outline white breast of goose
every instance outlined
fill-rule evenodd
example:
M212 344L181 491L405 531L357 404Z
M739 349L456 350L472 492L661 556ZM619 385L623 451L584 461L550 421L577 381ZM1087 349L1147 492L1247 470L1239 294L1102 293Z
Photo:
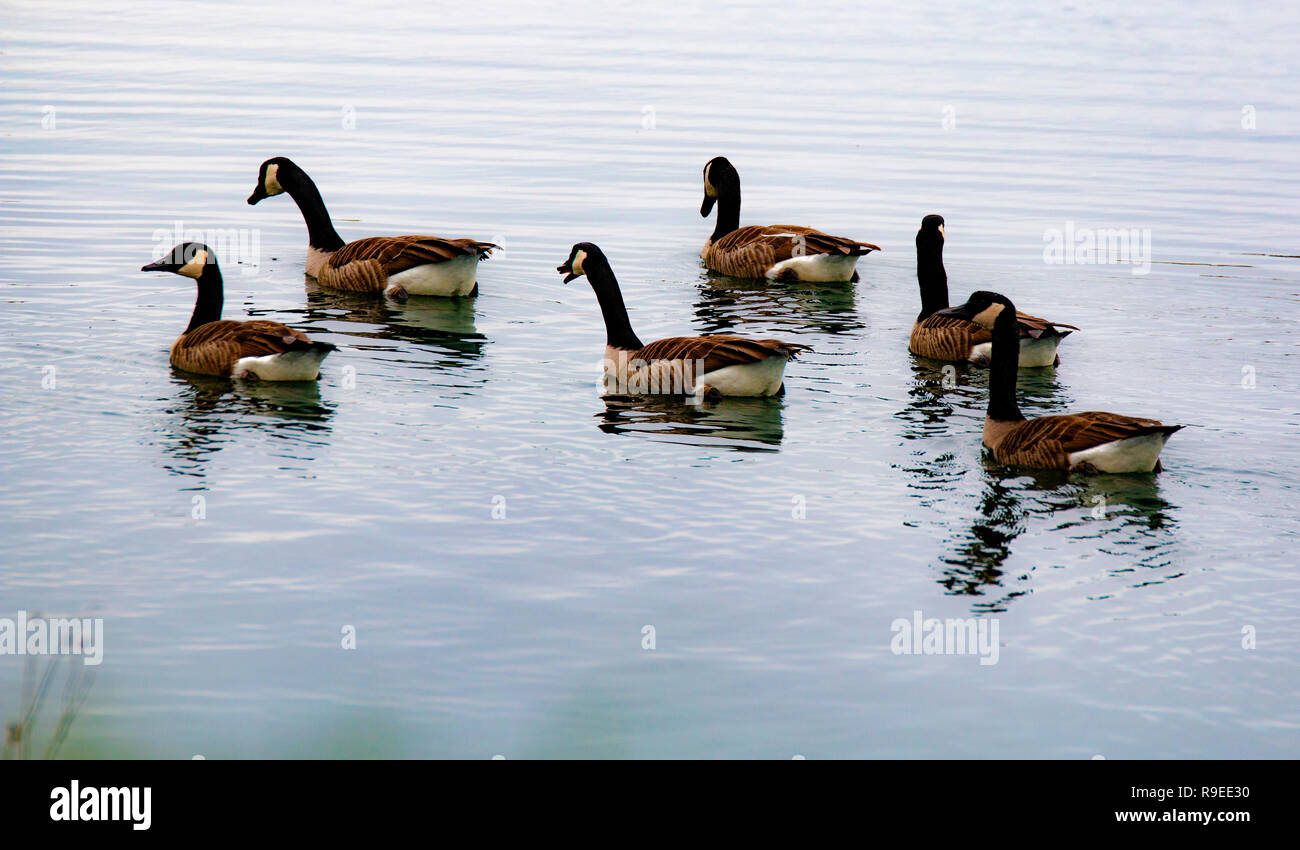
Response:
M473 253L441 262L421 265L388 276L388 286L400 286L412 295L462 296L469 294L475 287L478 258Z
M256 357L246 357L238 359L232 370L232 377L244 378L251 374L260 380L275 381L308 381L318 379L321 361L329 353L328 349L312 348Z
M706 373L699 383L715 388L724 396L769 396L774 395L781 390L787 358L779 355L772 355L760 361L744 364L728 366Z
M1018 363L1019 367L1042 367L1055 365L1058 346L1063 336L1034 339L1030 337L1021 338ZM974 364L987 365L991 362L992 342L985 342L973 346L968 359Z
M812 254L793 258L775 264L766 271L765 276L769 279L776 279L787 269L793 271L802 282L847 282L852 278L858 257L826 254Z
M1069 454L1068 461L1071 468L1087 463L1100 472L1107 473L1150 472L1155 468L1161 451L1168 439L1168 433L1156 432L1110 442Z

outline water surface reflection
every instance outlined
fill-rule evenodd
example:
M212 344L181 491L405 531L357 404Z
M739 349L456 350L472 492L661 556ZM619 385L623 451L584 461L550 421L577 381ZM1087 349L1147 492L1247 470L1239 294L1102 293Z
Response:
M155 441L165 453L164 468L177 475L205 477L207 464L217 452L235 439L233 432L255 430L284 442L277 454L286 459L307 462L315 459L317 450L328 442L334 408L322 400L319 384L315 382L244 382L209 376L195 375L173 370L174 397L163 399L162 418Z
M714 403L690 404L683 397L610 395L603 398L605 410L597 415L598 427L606 433L635 435L658 441L721 447L742 451L776 451L783 438L783 402L777 398L724 398Z
M855 285L850 283L824 284L742 280L708 273L699 281L694 310L706 333L729 333L746 334L745 325L754 323L806 332L818 330L830 335L849 334L863 329L865 325L857 311Z
M940 555L941 575L939 582L950 594L982 597L971 604L974 611L1003 612L1012 600L1029 592L1029 586L1010 587L1005 580L1004 564L1013 553L1014 541L1026 531L1035 517L1056 522L1053 532L1066 532L1071 540L1095 540L1098 551L1122 558L1121 563L1108 569L1111 576L1159 569L1169 565L1171 548L1175 543L1171 504L1161 497L1157 474L1083 476L1059 471L1007 470L986 454L982 459L982 490L970 526L959 530L948 541L949 552ZM1139 584L1161 583L1182 574L1143 576ZM1062 562L1033 564L1032 569L1064 566ZM1029 582L1029 574L1014 577L1016 582Z
M307 301L305 315L314 322L342 322L370 327L349 327L339 331L356 338L388 342L421 344L438 353L437 362L449 365L478 360L483 356L488 339L476 329L475 298L414 297L404 303L374 294L342 292L324 289L308 276L304 276Z

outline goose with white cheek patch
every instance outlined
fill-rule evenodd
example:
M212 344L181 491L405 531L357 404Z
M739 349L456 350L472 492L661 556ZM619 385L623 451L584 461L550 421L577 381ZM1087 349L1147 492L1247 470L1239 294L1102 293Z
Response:
M814 282L855 282L859 280L856 264L859 258L872 251L880 250L878 246L844 237L830 235L809 227L786 225L740 227L739 222L741 199L739 174L726 157L715 157L704 166L704 198L700 212L706 218L717 203L716 227L700 253L707 268L718 273L740 278Z
M809 346L772 339L757 340L728 335L667 338L644 345L634 332L615 276L602 250L589 242L574 245L567 260L557 268L565 283L586 275L599 301L607 331L604 365L606 387L617 387L626 395L677 394L713 399L722 396L776 396L784 394L784 370L787 362Z
M949 307L947 281L942 255L945 241L944 218L933 214L924 217L916 237L917 275L923 305L910 334L909 351L917 355L938 360L970 362L987 366L991 355L991 332L974 322L940 312ZM1047 320L1018 312L1016 316L1020 350L1018 363L1022 368L1059 365L1058 344L1077 327Z
M989 399L982 440L999 463L1012 466L1108 473L1142 473L1162 470L1159 455L1170 436L1184 426L1105 412L1084 412L1025 419L1016 402L1019 342L1016 311L1012 302L1000 294L982 291L973 293L965 304L941 312L973 321L992 332L992 358L989 381Z
M168 272L194 279L197 284L196 304L188 327L170 348L170 362L177 368L188 372L249 380L288 381L318 380L320 363L336 346L328 343L314 342L303 332L277 322L265 320L222 320L223 280L214 254L205 244L188 242L176 246L160 259L141 268L147 272Z
M348 291L385 293L402 301L409 295L472 296L477 294L477 264L499 246L466 238L448 239L424 235L362 238L345 244L335 230L320 193L311 178L287 157L267 159L260 167L257 186L247 200L251 206L270 196L286 193L297 203L307 226L309 239L305 270L324 287Z

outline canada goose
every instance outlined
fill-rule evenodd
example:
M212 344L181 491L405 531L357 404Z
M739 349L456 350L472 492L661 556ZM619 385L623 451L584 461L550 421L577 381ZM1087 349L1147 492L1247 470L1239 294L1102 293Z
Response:
M943 216L932 214L924 217L916 237L917 275L923 305L910 334L909 350L914 354L939 360L957 361L965 360L982 365L988 365L991 349L991 333L975 323L938 313L949 306L946 274L942 257L945 238ZM1023 313L1017 313L1020 343L1019 365L1023 368L1058 365L1057 345L1076 327L1042 319Z
M1019 337L1017 315L1013 303L1001 294L983 291L973 293L965 304L939 312L976 323L992 332L992 359L989 381L989 400L982 439L999 463L1025 467L1117 473L1160 471L1159 453L1171 435L1183 426L1104 412L1085 412L1025 419L1016 402L1017 360Z
M421 235L363 238L345 244L336 232L316 185L302 169L286 157L273 157L260 165L258 184L247 200L251 206L270 196L287 192L298 205L308 228L309 242L305 271L325 287L349 291L384 292L403 300L407 295L470 296L477 294L476 274L478 261L487 257L496 245L471 239L450 239Z
M739 227L741 199L739 174L724 156L709 160L703 170L704 198L700 213L706 218L716 202L718 209L715 229L700 253L708 269L734 277L813 282L855 282L860 278L855 268L858 258L874 250L880 250L878 246L824 233L808 227L783 225Z
M769 339L757 340L729 335L667 338L644 345L634 332L616 279L604 253L595 244L583 242L574 245L567 260L557 268L565 284L585 274L595 292L606 324L607 338L604 367L606 385L628 395L679 394L705 397L728 396L772 396L784 393L783 375L786 362L810 346Z
M203 243L187 242L175 246L163 258L142 267L142 272L164 271L195 279L197 283L196 305L186 331L170 347L170 361L175 367L188 372L226 377L280 381L304 381L318 379L320 362L337 346L311 340L305 333L276 322L264 320L222 320L223 282L215 254Z

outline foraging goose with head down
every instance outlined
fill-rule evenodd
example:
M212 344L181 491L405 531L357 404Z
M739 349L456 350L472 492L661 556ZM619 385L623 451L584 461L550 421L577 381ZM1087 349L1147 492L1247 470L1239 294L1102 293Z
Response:
M1116 473L1161 471L1159 456L1168 438L1183 426L1167 425L1155 420L1094 411L1025 419L1016 402L1019 342L1018 320L1013 302L1000 294L983 291L973 293L965 304L939 312L974 322L992 332L992 359L989 381L989 399L982 440L1000 464L1026 467Z
M739 227L741 199L739 175L733 165L724 157L719 156L709 161L703 171L704 193L700 216L707 217L716 202L718 208L715 229L700 253L708 269L734 277L813 282L855 282L860 278L855 267L859 257L879 248L875 245L824 233L809 227L784 225Z
M328 343L314 342L302 331L268 320L222 320L223 282L215 254L203 243L186 242L176 246L160 259L142 267L141 271L164 271L195 279L197 283L196 305L186 331L170 347L170 361L175 367L188 372L226 377L280 381L304 381L318 379L320 362L337 347Z
M912 328L908 349L914 354L939 360L959 361L964 360L987 366L991 353L991 332L975 323L940 313L949 306L946 274L942 257L945 238L943 216L932 214L924 217L916 237L917 275L923 306ZM1057 348L1061 340L1078 327L1041 319L1024 313L1017 313L1017 328L1020 341L1019 366L1024 367L1054 366L1060 363Z
M309 243L306 260L306 272L327 288L353 291L384 292L401 300L407 295L468 296L477 294L476 271L479 260L487 257L496 245L471 239L450 239L421 235L364 238L345 244L336 232L317 187L308 175L287 157L275 157L262 163L259 170L258 183L247 202L251 205L276 194L288 193L298 205L308 227Z
M606 386L628 395L662 394L708 396L770 396L784 394L783 376L786 362L810 346L771 339L758 340L729 335L667 338L644 345L633 331L617 280L604 253L595 244L575 243L567 260L557 268L565 284L585 274L597 297L608 330L604 366Z

